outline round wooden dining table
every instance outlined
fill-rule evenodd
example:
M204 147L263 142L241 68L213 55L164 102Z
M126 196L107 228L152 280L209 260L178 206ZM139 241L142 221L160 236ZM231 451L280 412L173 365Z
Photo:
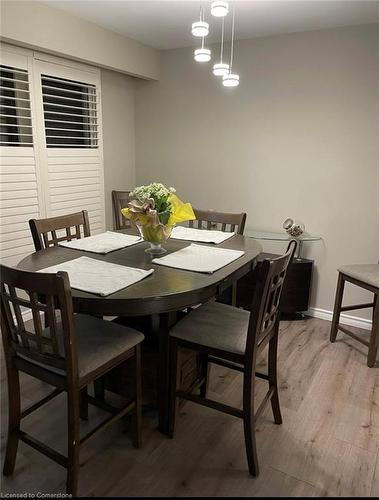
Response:
M233 262L211 274L195 272L168 267L152 263L152 257L144 251L150 244L143 242L104 255L55 246L41 250L26 257L18 264L18 268L29 271L36 271L86 255L94 259L142 269L154 269L153 273L143 280L108 296L104 297L72 289L74 312L99 316L134 316L159 315L159 325L158 329L159 349L159 427L162 432L167 432L168 414L169 359L169 330L176 318L175 312L199 304L219 295L239 279L253 269L262 248L258 242L250 238L235 234L235 235L216 247L243 250L244 254ZM170 239L163 245L168 252L173 252L189 245L189 241ZM130 229L121 231L130 234Z

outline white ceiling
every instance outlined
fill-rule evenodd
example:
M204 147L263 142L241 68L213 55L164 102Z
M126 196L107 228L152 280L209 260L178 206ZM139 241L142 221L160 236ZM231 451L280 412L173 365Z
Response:
M210 43L219 39L220 21L210 15L210 1L179 0L52 0L44 2L51 6L61 9L157 49L169 49L195 45L194 40L190 33L191 23L198 19L200 2L204 7L212 29L208 39ZM236 38L240 39L341 26L379 22L379 1L367 0L235 0L236 10Z

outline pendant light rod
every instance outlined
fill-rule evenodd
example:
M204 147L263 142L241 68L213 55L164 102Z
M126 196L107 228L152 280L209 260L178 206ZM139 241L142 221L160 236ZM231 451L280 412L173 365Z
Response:
M223 56L224 40L224 17L222 17L222 26L221 43L221 50L220 59L220 63L222 63Z
M204 22L204 14L203 7L204 6L200 5L200 21L203 22ZM202 36L202 43L201 47L203 50L204 46L204 36Z
M235 7L233 4L232 21L232 34L231 43L230 62L230 73L232 72L232 68L234 51L234 40L235 22Z

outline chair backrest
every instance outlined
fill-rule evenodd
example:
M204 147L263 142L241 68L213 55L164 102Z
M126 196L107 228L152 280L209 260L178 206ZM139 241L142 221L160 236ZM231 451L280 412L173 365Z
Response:
M77 377L77 357L75 339L72 299L70 285L67 273L61 272L54 274L28 272L0 265L1 326L4 349L5 354L8 360L16 355L22 356L23 360L46 365L66 372L67 377ZM26 328L22 308L32 313L32 320ZM49 328L42 328L41 313L44 313L48 320Z
M112 190L112 205L113 209L114 229L117 230L129 228L131 227L130 221L124 217L121 213L121 209L126 208L129 201L129 195L130 191L120 191Z
M297 242L293 239L289 244L285 254L275 259L265 259L255 274L256 285L254 291L247 338L246 349L247 362L253 362L258 346L265 345L270 338L278 332L280 317L280 305L282 292L288 267L294 257L297 246Z
M90 236L90 228L87 210L83 210L83 211L66 215L42 219L33 219L29 220L29 226L31 231L34 244L36 251L52 246L56 246L61 241L70 241L73 239L79 239L83 236L86 237ZM56 233L58 232L62 233L59 235Z
M193 209L197 220L189 221L189 227L192 227L200 229L217 229L226 232L235 232L242 235L244 231L247 215L246 213L225 213L209 210Z

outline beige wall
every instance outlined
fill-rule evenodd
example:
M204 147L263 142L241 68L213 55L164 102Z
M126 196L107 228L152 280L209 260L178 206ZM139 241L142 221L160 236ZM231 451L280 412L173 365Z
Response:
M106 229L113 229L111 194L112 189L121 190L128 190L135 185L134 124L134 87L135 79L122 74L106 70L102 70L101 74L102 96L103 130L104 170L105 203L106 211Z
M311 233L322 236L323 241L307 245L307 255L316 260L312 301L312 307L330 311L333 307L337 266L348 263L377 262L379 251L378 69L378 25L370 25L255 39L236 42L235 67L241 74L241 85L234 89L225 89L210 72L210 65L194 64L191 49L166 51L162 56L161 77L160 82L139 82L136 97L136 152L137 182L161 181L177 188L180 195L198 207L248 212L248 228L280 230L283 220L288 216L303 220ZM351 292L349 299L355 299L359 296ZM276 245L278 251L284 247Z
M1 28L0 32L2 40L11 43L80 61L148 79L159 79L159 52L151 48L61 10L50 7L38 1L24 1L10 0L1 2Z

